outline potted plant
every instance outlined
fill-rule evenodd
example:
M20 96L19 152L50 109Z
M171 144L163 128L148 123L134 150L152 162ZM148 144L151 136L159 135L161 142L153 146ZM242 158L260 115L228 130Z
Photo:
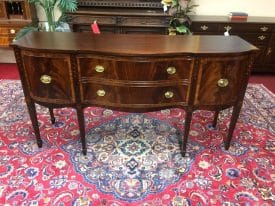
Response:
M167 7L169 7L168 12L171 16L171 18L169 24L169 35L182 34L191 34L191 32L189 28L191 23L191 18L190 20L189 14L193 12L193 8L199 6L191 3L192 0L162 0L162 4Z
M65 12L72 12L76 10L77 8L77 0L29 0L27 1L31 4L35 4L36 7L40 7L44 11L46 18L46 25L48 25L44 28L42 28L37 25L38 26L30 25L20 30L17 34L14 40L18 39L23 36L27 33L31 31L47 31L51 32L56 31L56 30L60 25L66 21L65 14ZM60 17L56 20L56 12L58 8L61 13Z

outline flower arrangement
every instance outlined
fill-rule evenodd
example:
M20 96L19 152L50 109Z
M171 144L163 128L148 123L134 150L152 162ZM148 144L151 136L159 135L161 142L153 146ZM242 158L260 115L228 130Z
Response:
M169 24L170 26L169 31L169 35L174 35L178 33L181 34L191 34L191 32L189 28L191 23L191 18L190 20L189 14L193 12L193 8L199 6L191 3L192 0L162 0L161 4L165 5L163 6L168 8L168 12L171 16L171 18Z

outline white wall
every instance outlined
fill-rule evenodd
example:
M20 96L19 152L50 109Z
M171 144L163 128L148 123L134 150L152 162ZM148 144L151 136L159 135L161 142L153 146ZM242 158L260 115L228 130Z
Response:
M275 0L193 0L194 4L198 4L199 6L194 9L196 15L227 15L229 12L234 11L240 11L247 12L249 16L256 16L275 17Z

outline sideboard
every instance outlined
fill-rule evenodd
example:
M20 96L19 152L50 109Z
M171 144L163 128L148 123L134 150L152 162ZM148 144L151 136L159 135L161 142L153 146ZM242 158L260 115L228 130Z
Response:
M133 112L145 112L176 107L184 109L186 113L184 134L179 140L182 155L185 156L190 125L193 111L199 109L204 109L215 111L213 126L217 123L219 112L225 108L234 107L227 135L224 139L226 149L228 149L241 108L254 56L257 48L237 36L224 37L220 36L195 35L191 36L144 35L108 34L97 35L88 33L35 32L28 34L11 45L14 49L16 60L19 68L24 94L39 148L42 144L36 113L35 103L48 107L51 115L52 122L54 122L53 108L64 107L71 107L76 108L79 125L83 154L87 153L85 137L84 108L90 106L98 106L118 110Z

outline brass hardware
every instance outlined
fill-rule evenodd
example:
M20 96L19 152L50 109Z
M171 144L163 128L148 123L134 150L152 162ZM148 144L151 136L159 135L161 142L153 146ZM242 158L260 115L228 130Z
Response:
M167 71L168 74L175 74L176 72L176 68L174 67L168 67L166 71Z
M264 32L268 30L268 29L269 28L264 26L259 29L263 31L264 31Z
M50 84L52 79L51 76L47 75L43 75L40 77L40 81L45 84Z
M208 26L204 25L203 24L200 28L204 31L208 30Z
M15 29L10 29L10 34L15 34L16 33Z
M270 47L267 52L267 55L270 55L272 51L272 49Z
M230 26L226 26L223 28L227 31L229 31L233 28Z
M96 65L96 67L95 68L96 72L100 73L104 72L104 67L100 65Z
M173 97L174 96L173 92L169 91L165 92L164 96L165 94L165 98L169 99Z
M217 83L218 86L221 87L227 87L229 83L228 79L219 79Z
M258 39L263 40L266 38L265 36L261 35L262 36L258 36Z
M97 93L97 95L101 97L105 96L105 94L106 94L104 90L98 90Z

